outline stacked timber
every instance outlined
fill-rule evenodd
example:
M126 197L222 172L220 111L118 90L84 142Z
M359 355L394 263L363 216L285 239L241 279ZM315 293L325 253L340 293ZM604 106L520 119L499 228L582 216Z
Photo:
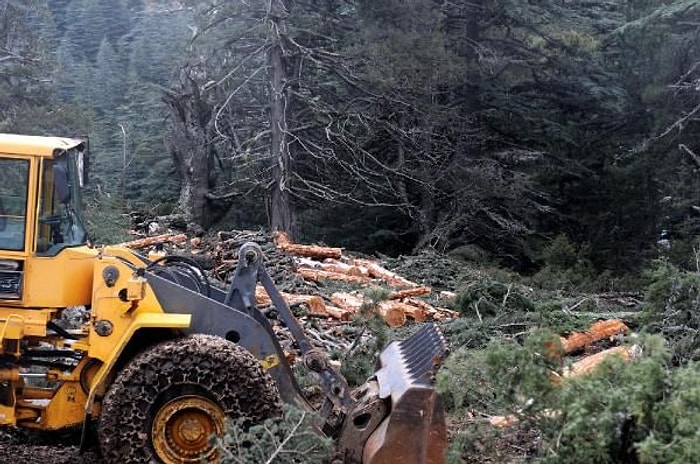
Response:
M345 321L370 314L378 314L390 327L400 327L408 321L438 321L458 317L458 312L431 304L423 298L434 296L433 301L443 301L448 305L457 297L454 293L444 291L434 295L431 288L411 281L384 267L377 261L349 256L341 248L293 243L285 233L276 233L270 236L261 231L220 231L213 240L199 237L190 238L184 234L166 234L138 239L120 245L135 249L146 249L155 245L166 246L171 253L187 253L201 264L211 277L224 282L229 281L236 267L239 247L247 242L256 242L262 247L266 268L282 293L283 298L290 307L301 306L306 308L305 317ZM384 289L387 298L383 301L375 301L363 295L360 290L370 288ZM270 298L261 287L256 290L257 304L262 307L272 305ZM328 282L336 282L351 289L345 292L334 292Z
M331 310L326 312L331 317L347 320L364 313L374 313L380 315L390 327L399 327L405 324L408 319L419 322L457 317L457 312L445 308L435 307L420 298L431 294L431 288L417 284L385 268L375 261L368 259L348 257L344 255L341 248L327 247L316 245L302 245L293 243L285 233L275 233L273 239L278 249L295 256L295 262L298 274L306 280L322 284L326 281L342 282L362 287L375 286L388 290L388 299L384 301L373 301L357 291L351 292L337 292L330 295ZM312 313L323 314L322 312L311 310Z

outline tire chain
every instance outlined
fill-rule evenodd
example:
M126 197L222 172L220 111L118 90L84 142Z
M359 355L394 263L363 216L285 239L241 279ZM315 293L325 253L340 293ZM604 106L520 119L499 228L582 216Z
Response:
M118 375L104 399L99 425L100 444L105 463L149 463L158 460L152 447L150 437L151 421L157 411L159 398L173 387L196 385L207 392L222 408L229 418L247 417L254 424L281 413L279 394L275 383L252 354L243 348L216 336L198 334L164 342L149 348L133 359Z

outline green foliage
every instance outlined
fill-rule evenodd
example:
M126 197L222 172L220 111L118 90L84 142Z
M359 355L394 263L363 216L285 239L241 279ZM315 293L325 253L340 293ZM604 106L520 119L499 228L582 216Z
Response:
M692 363L687 367L675 370L670 377L670 388L671 392L664 401L657 404L653 411L655 420L653 431L635 445L639 456L639 462L646 464L678 464L692 462L698 462L700 458L700 442L698 442L698 430L697 425L700 420L700 373L696 364Z
M543 250L542 255L543 267L531 279L533 283L545 289L552 290L558 289L567 290L595 290L597 282L595 272L592 264L586 257L585 249L579 249L564 235L559 235Z
M550 379L550 373L559 369L555 358L548 355L545 347L557 342L559 337L548 331L533 331L526 339L524 345L501 340L492 341L487 348L480 350L459 349L447 359L437 376L437 388L444 396L450 410L458 411L466 408L493 413L515 413L525 416L535 415L551 405L556 389Z
M551 373L561 371L562 366L556 358L548 355L546 347L556 342L557 337L549 332L532 332L522 345L498 341L481 350L461 349L452 354L438 374L437 385L453 415L464 415L467 410L477 418L463 426L449 453L457 463L460 457L473 458L469 453L491 453L507 461L521 441L513 443L513 448L509 449L509 439L528 430L536 430L541 445L531 451L539 456L542 462L561 463L596 462L653 462L695 462L699 449L696 445L696 423L700 408L700 376L690 366L671 373L669 364L670 354L662 338L654 336L637 339L637 359L627 363L613 357L601 364L592 374L571 378L559 383L552 383ZM514 425L500 432L478 420L484 414L511 415L518 420Z
M328 462L332 449L332 440L321 433L317 430L318 419L309 412L286 405L284 409L283 417L268 419L261 424L250 426L243 419L235 423L230 423L224 437L216 442L221 453L221 464L245 464L256 463L279 464L290 464L302 462L310 464L323 464Z
M122 213L121 201L113 196L104 196L87 202L87 206L85 212L86 226L90 238L93 243L97 245L106 245L120 243L128 240L129 236L127 232L130 225L129 217Z
M534 310L534 304L524 293L525 288L517 284L488 280L474 282L467 286L464 290L460 291L457 302L457 307L461 314L467 316L479 315L482 319L485 316L495 316L500 312L528 312Z
M642 320L647 330L663 334L669 341L671 351L675 361L683 363L692 360L700 360L700 338L697 333L700 328L700 273L682 270L673 265L666 260L658 260L648 273L649 285L645 295Z
M388 294L384 289L374 287L366 290L365 295L371 302L363 305L358 316L353 319L352 324L356 340L353 348L346 353L341 361L341 373L351 386L357 386L365 383L375 369L377 356L390 341L390 333L385 321L375 312L375 305L381 301L386 299Z
M536 311L538 315L538 323L539 327L548 329L560 334L568 333L574 331L580 331L584 330L590 325L592 321L590 316L582 316L566 309L563 302L558 300L549 300L537 304ZM578 307L577 310L598 309L592 304L588 306Z

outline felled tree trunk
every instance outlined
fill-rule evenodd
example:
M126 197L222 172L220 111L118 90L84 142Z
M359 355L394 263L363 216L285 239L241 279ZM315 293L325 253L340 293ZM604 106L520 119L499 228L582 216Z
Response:
M629 329L620 319L607 320L595 322L584 332L573 332L568 337L560 339L564 353L572 353L582 349L591 344L604 339L613 337L617 335L628 333Z

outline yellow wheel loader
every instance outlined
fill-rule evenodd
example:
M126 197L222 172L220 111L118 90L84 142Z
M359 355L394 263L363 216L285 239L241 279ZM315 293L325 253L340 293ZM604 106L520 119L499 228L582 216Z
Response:
M241 246L236 272L226 291L211 285L202 269L185 257L167 256L152 261L124 247L90 248L81 214L80 192L87 179L89 159L84 140L0 134L0 425L48 430L96 424L103 460L108 463L185 463L216 462L219 457L210 437L223 434L227 418L246 418L251 424L279 414L281 401L316 412L324 422L320 430L338 440L337 462L376 464L443 463L447 440L444 413L430 380L447 352L446 342L437 328L427 324L406 340L389 344L379 356L377 370L363 386L353 390L331 366L324 353L313 346L265 270L261 248L253 242ZM305 368L316 373L326 400L316 409L304 399L267 317L255 307L255 285L263 285L300 350ZM66 316L75 313L85 316L76 324L65 324Z

